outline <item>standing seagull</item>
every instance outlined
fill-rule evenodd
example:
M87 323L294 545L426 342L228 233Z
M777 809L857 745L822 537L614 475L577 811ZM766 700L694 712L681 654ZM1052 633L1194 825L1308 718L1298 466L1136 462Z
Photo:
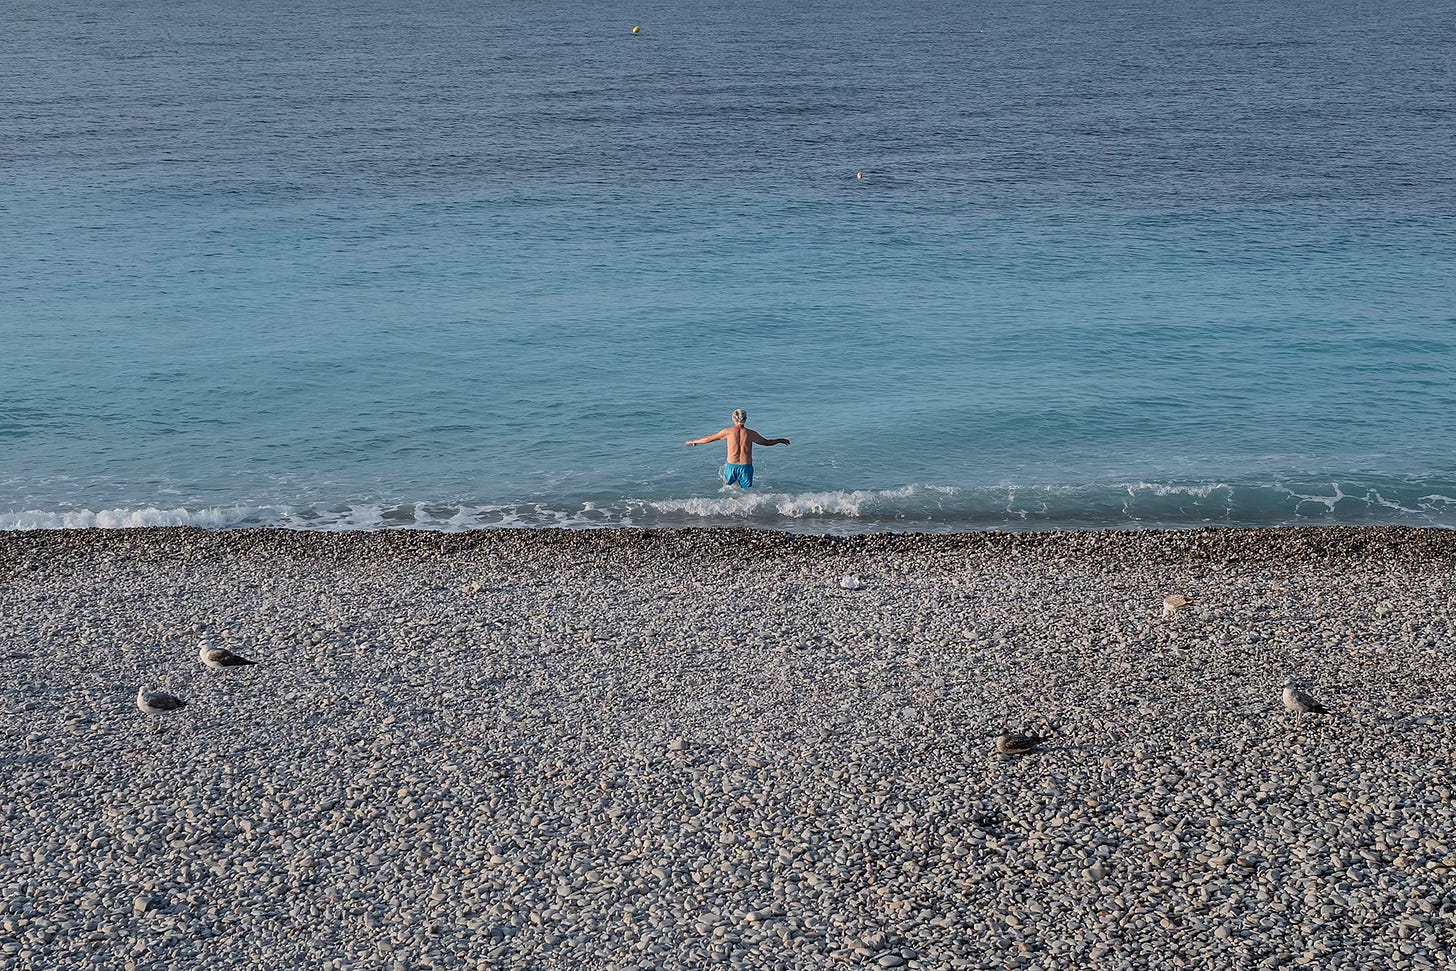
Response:
M218 669L235 666L252 665L257 662L234 653L225 648L214 647L209 640L203 639L199 645L198 659L209 668Z
M180 698L162 691L150 692L143 687L139 687L136 698L136 704L140 711L149 715L158 715L173 712L186 706L187 702ZM162 723L158 720L157 725L158 734L162 729Z
M1283 690L1282 699L1284 707L1295 715L1296 728L1299 723L1301 715L1306 713L1319 714L1331 714L1330 710L1309 694L1296 686L1292 679L1286 683Z
M1182 608L1192 604L1193 600L1185 595L1176 593L1165 596L1162 602L1163 609L1161 617L1168 618L1175 616Z

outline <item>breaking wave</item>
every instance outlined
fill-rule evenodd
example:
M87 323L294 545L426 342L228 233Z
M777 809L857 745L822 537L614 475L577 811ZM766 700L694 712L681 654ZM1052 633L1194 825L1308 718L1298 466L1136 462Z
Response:
M260 527L339 531L411 528L444 531L490 528L560 528L742 526L820 533L1081 528L1173 528L1205 525L1386 524L1456 527L1456 482L1387 479L1376 481L1283 482L1264 484L1139 482L1083 485L1008 485L974 488L913 484L888 489L729 493L679 498L571 499L494 503L452 501L396 503L360 502L152 506L0 512L0 530L191 526L214 529Z

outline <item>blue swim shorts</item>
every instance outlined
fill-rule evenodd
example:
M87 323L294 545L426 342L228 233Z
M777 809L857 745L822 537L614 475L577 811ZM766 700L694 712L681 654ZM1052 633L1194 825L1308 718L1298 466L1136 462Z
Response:
M725 463L722 470L722 477L725 483L729 485L737 484L746 489L751 488L754 468L752 464L741 464Z

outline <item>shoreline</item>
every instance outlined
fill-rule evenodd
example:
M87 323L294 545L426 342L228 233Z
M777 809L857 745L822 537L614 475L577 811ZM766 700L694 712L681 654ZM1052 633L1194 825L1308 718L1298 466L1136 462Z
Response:
M243 527L213 528L186 526L43 528L0 531L0 557L10 549L149 541L162 545L195 540L194 545L210 548L243 538L261 547L295 551L313 544L323 549L352 546L406 553L433 545L452 552L520 546L523 541L549 548L563 545L681 552L698 543L746 543L755 550L826 552L829 546L902 551L915 544L942 553L956 551L991 554L1066 546L1065 555L1093 553L1102 544L1125 554L1142 551L1150 555L1278 555L1266 547L1276 541L1284 555L1344 555L1355 552L1404 552L1456 557L1456 528L1426 525L1310 525L983 529L959 531L869 531L853 533L811 533L757 526L632 527L492 527L450 532L430 529L308 530L279 527Z
M330 489L331 499L318 494L243 498L181 490L168 496L54 497L47 508L20 508L34 503L17 498L8 511L0 512L0 529L195 527L207 529L275 528L328 531L416 529L444 532L517 528L621 529L761 528L813 535L894 532L1050 531L1357 526L1456 527L1456 482L1444 474L1349 473L1332 470L1315 478L1269 474L1175 480L1157 476L951 486L921 481L858 487L839 483L801 484L789 490L698 489L681 482L678 488L642 489L623 483L594 494L546 489L489 499L458 493L424 498L431 490L412 489L415 498L369 496L368 490Z
M1449 885L1456 879L1456 716L1456 530L1397 527L1294 527L820 536L743 529L310 532L161 528L0 533L0 748L10 793L0 812L0 842L18 848L0 885L5 956L23 966L188 967L389 966L565 968L828 967L999 968L1339 966L1447 967L1456 956ZM1059 729L1041 753L996 756L992 736L1042 713ZM132 703L139 681L188 699L159 736ZM1278 697L1291 674L1338 712L1293 722ZM210 672L195 660L202 634L260 663ZM1170 619L1159 614L1168 593L1194 600ZM844 573L860 575L864 590L840 590Z

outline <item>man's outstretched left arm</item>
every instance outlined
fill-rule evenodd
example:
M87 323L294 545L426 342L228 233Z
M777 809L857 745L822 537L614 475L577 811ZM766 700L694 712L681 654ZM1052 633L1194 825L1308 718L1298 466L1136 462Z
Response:
M712 435L696 439L686 441L684 445L695 446L705 444L720 440L726 437L730 430L726 428Z
M788 438L783 438L769 439L765 438L760 434L754 431L753 436L753 443L766 446L783 445L792 444Z

